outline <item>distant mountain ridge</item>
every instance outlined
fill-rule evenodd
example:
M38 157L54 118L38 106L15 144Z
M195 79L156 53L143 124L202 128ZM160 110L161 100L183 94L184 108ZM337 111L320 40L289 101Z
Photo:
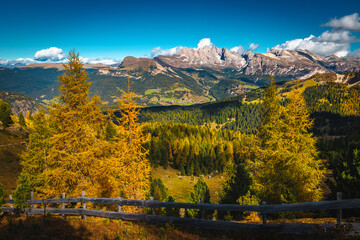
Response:
M133 83L132 87L140 106L179 105L186 105L202 103L235 96L267 84L269 75L273 75L278 82L299 79L306 79L315 74L330 73L343 74L347 72L355 72L360 70L360 58L353 57L344 59L334 56L323 57L306 50L270 50L265 54L249 52L242 54L214 46L207 46L200 48L180 48L175 55L167 56L158 56L152 59L146 58L125 57L118 67L98 64L94 65L84 65L91 83L90 95L100 95L104 105L110 106L116 104L117 100L126 86L128 76ZM11 69L7 68L0 68L0 90L21 92L35 99L45 101L50 100L59 94L57 77L64 70L61 64L47 64L34 64Z
M301 79L307 78L314 74L319 73L333 72L340 73L358 71L360 68L360 58L353 57L344 59L338 57L334 55L327 57L322 57L307 50L283 50L271 49L266 54L249 52L242 54L232 52L225 48L220 49L215 46L206 46L199 49L190 49L185 47L179 50L175 55L169 56L159 56L153 59L164 65L179 68L208 68L216 70L231 69L236 70L238 75L257 75L292 76Z

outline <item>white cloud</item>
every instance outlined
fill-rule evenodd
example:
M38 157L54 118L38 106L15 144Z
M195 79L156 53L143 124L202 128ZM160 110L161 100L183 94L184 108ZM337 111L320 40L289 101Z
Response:
M247 51L253 51L257 49L260 45L258 44L251 43L249 47L249 50Z
M231 52L236 52L240 54L242 54L246 52L247 52L245 48L243 46L239 45L240 46L236 46L230 49Z
M353 13L355 14L345 16L339 19L334 19L327 23L321 26L332 27L332 30L323 32L319 37L315 37L314 35L310 35L308 38L291 40L273 47L275 49L289 49L293 50L302 49L311 51L319 55L324 56L328 56L334 54L340 57L345 57L351 55L350 48L350 44L355 42L359 42L360 39L357 39L353 32L360 31L360 19L358 13Z
M64 59L65 57L65 55L62 49L55 47L49 47L51 48L41 50L36 52L34 56L34 59L40 61L59 61Z
M17 59L8 59L10 60L4 59L0 59L0 67L4 67L11 68L18 67L34 63L38 62L33 59L29 58L19 58Z
M342 29L349 30L353 32L359 32L360 30L360 18L357 12L353 14L349 15L343 17L339 19L336 18L325 24L322 26L326 26L331 27L335 29Z
M232 52L236 52L240 54L243 54L247 52L252 52L258 48L261 45L252 43L250 44L248 49L246 49L242 46L241 45L234 47L229 50Z
M359 41L355 36L351 35L351 32L342 30L338 31L327 31L323 33L317 38L313 39L320 42L333 42L346 43L357 42Z
M116 64L122 62L120 61L115 60L117 59L101 58L84 58L80 57L81 61L85 64L98 64L111 65Z
M211 41L211 39L209 38L204 38L200 40L197 46L197 50L198 49L202 48L206 46L211 47L215 46Z
M312 35L311 34L308 38L291 40L292 41L287 41L284 43L280 45L276 45L273 49L284 49L297 50L299 49L308 50L322 56L328 56L334 54L339 57L345 57L349 53L350 45L348 42L346 43L326 41L321 41L321 39L316 37Z
M179 46L169 49L161 49L161 47L156 47L152 49L151 57L155 57L159 55L173 55L177 53L177 51L181 49L182 47L183 46Z

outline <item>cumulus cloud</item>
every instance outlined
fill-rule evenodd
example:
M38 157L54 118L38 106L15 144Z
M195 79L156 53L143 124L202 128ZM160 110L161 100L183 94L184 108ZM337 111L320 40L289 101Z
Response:
M156 47L152 49L151 58L155 57L159 55L172 55L176 54L179 50L183 48L182 46L178 46L173 48L167 49L163 49L160 47ZM212 47L215 46L211 41L211 39L209 38L202 38L198 43L196 48L192 48L197 50L202 48L206 46Z
M238 46L236 46L230 49L231 52L238 52L236 53L242 54L248 51L242 46L240 45Z
M215 46L211 41L211 39L209 38L204 38L200 40L197 46L197 50L198 49L202 48L206 46L211 47Z
M0 67L13 68L35 63L44 63L44 61L41 61L30 58L19 58L17 59L0 59ZM106 58L101 58L103 57L97 58L84 58L80 56L80 58L84 64L95 64L114 65L120 63L121 61L116 59ZM62 60L51 61L49 60L45 62L47 63L66 63L67 59L65 58L60 59Z
M328 56L334 54L339 57L345 57L351 55L350 48L350 44L356 42L360 41L352 32L356 31L360 31L360 19L358 13L353 14L337 19L336 18L325 24L322 26L328 26L333 28L332 30L323 32L318 38L313 35L303 39L297 39L291 40L273 47L275 49L284 49L299 50L297 49L309 50L319 55L324 56Z
M41 50L36 52L34 56L34 59L40 61L59 61L64 59L65 57L65 55L62 49L55 47L49 47L51 48Z
M8 59L10 60L4 59L0 59L0 67L4 67L11 68L18 67L30 64L36 63L37 62L33 59L29 58L20 58L16 59Z
M308 50L322 56L328 56L334 54L339 57L344 57L348 55L350 47L350 43L340 43L328 41L322 41L318 38L312 35L311 34L308 38L291 40L292 41L287 41L284 43L280 45L276 45L273 49L284 49L297 50L299 49Z
M335 29L343 29L348 30L354 32L359 32L360 30L360 18L358 13L353 13L355 14L348 15L343 17L339 19L336 18L325 24L322 26L326 26L331 27Z
M177 53L177 51L181 49L182 47L180 46L175 47L170 49L163 49L160 47L156 47L152 49L151 57L155 57L159 55L173 55Z
M81 61L85 64L97 64L112 65L116 64L122 62L120 61L115 60L117 59L103 58L84 58L80 57Z
M247 52L252 52L258 48L261 45L252 43L250 44L248 49L246 49L242 46L241 45L234 47L229 50L232 52L236 52L240 54L243 54Z

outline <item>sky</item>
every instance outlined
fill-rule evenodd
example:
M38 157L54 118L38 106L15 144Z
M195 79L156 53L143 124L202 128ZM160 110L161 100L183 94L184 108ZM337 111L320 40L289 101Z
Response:
M157 1L111 1L107 0L97 1L70 1L66 0L58 1L22 1L0 0L0 64L15 62L31 63L36 62L56 62L63 61L68 51L75 48L87 63L109 63L120 62L125 56L146 57L153 57L159 54L174 54L181 47L197 48L206 45L225 47L239 53L250 51L264 53L272 48L285 49L307 49L324 56L335 54L340 57L360 56L360 1L336 0L318 1L314 0L290 1L230 1L226 0L216 1L177 0Z

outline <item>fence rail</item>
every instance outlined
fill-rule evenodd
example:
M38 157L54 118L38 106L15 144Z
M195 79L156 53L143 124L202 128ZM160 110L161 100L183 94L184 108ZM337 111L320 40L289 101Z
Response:
M301 211L328 210L337 210L338 216L337 222L341 224L342 209L347 209L360 208L360 199L350 199L342 200L339 192L337 200L329 201L298 203L283 204L265 205L247 205L225 204L191 203L163 202L152 200L138 200L115 198L94 198L86 197L84 192L82 197L70 197L66 198L64 193L62 198L52 199L34 199L32 193L32 199L25 202L27 204L32 205L32 207L25 210L28 214L43 214L47 212L65 215L80 215L84 218L90 216L129 220L134 220L145 221L155 223L169 223L187 225L205 228L229 230L239 230L239 228L246 227L248 229L266 228L271 227L271 229L284 228L284 224L266 224L267 214L274 213ZM155 211L152 211L153 214L129 213L121 212L121 206L129 206L153 208L177 208L206 210L229 211L238 211L236 212L251 211L261 213L263 217L263 225L259 224L238 223L222 221L215 221L209 220L155 215ZM118 211L106 211L86 209L86 203L90 203L112 205L118 205ZM10 212L14 211L13 205L15 202L11 198L4 201L12 205L10 207L3 207L2 210ZM65 208L65 203L82 203L82 208ZM54 203L62 203L62 208L46 208L46 204L52 204ZM34 204L44 205L44 208L34 208ZM301 227L309 228L310 224L302 224Z

